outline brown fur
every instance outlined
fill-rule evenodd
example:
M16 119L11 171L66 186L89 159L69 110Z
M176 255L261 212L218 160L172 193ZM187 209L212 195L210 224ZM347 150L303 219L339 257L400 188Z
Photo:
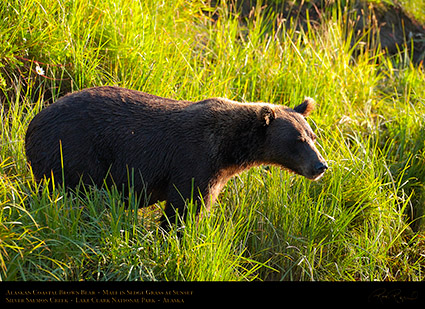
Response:
M195 102L171 100L132 90L115 87L97 87L69 94L43 110L30 122L25 139L27 156L37 180L53 175L55 182L74 188L80 182L102 186L105 179L108 184L116 184L119 189L127 190L128 178L133 173L134 181L133 185L136 192L146 192L150 197L149 203L166 200L165 215L162 219L162 226L167 227L167 217L172 223L176 212L184 216L187 201L193 193L195 199L203 198L207 207L212 204L230 177L253 166L264 164L276 164L312 179L321 176L327 167L325 162L314 145L314 134L304 118L313 109L313 101L308 99L294 109L263 103L242 103L216 98ZM60 163L63 155L63 171Z

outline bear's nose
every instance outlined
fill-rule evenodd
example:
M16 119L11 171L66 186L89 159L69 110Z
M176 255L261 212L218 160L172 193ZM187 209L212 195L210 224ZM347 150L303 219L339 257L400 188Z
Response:
M327 162L320 162L316 164L315 167L316 174L320 174L324 172L325 172L326 169L328 169L328 167L326 163Z

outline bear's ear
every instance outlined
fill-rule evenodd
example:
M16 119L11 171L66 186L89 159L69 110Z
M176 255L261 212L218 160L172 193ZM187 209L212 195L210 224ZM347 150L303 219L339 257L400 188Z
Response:
M295 111L301 114L305 117L307 117L315 107L315 102L312 98L308 97L306 97L302 103L294 108Z
M274 120L276 116L274 111L272 107L268 106L263 106L260 111L259 118L263 125L263 126L267 126Z

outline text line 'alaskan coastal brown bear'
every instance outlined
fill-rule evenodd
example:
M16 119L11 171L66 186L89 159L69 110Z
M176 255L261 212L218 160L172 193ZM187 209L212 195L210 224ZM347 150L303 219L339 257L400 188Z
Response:
M61 184L63 179L66 187L75 187L80 182L102 186L104 182L116 184L118 189L127 187L129 171L133 171L135 192L146 192L150 204L160 201L167 200L161 222L162 228L169 228L167 219L173 223L177 211L184 218L187 201L193 196L194 200L203 198L207 208L214 202L221 189L232 176L256 165L278 165L313 180L318 179L328 169L325 161L315 146L315 135L305 119L312 109L315 102L309 98L293 109L282 106L263 103L241 103L219 98L212 98L197 102L177 101L123 88L106 86L86 89L66 95L37 114L30 124L25 137L26 155L37 180L54 176L54 181Z

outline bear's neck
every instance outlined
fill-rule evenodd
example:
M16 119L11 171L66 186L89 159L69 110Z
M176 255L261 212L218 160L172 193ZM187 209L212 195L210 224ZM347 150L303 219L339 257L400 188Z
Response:
M221 164L220 168L229 169L229 171L233 170L237 173L254 166L263 164L262 155L262 143L264 142L264 138L262 138L262 134L258 132L258 130L253 129L237 132L231 136L228 132L222 139L222 143L218 155L219 157L217 162Z

